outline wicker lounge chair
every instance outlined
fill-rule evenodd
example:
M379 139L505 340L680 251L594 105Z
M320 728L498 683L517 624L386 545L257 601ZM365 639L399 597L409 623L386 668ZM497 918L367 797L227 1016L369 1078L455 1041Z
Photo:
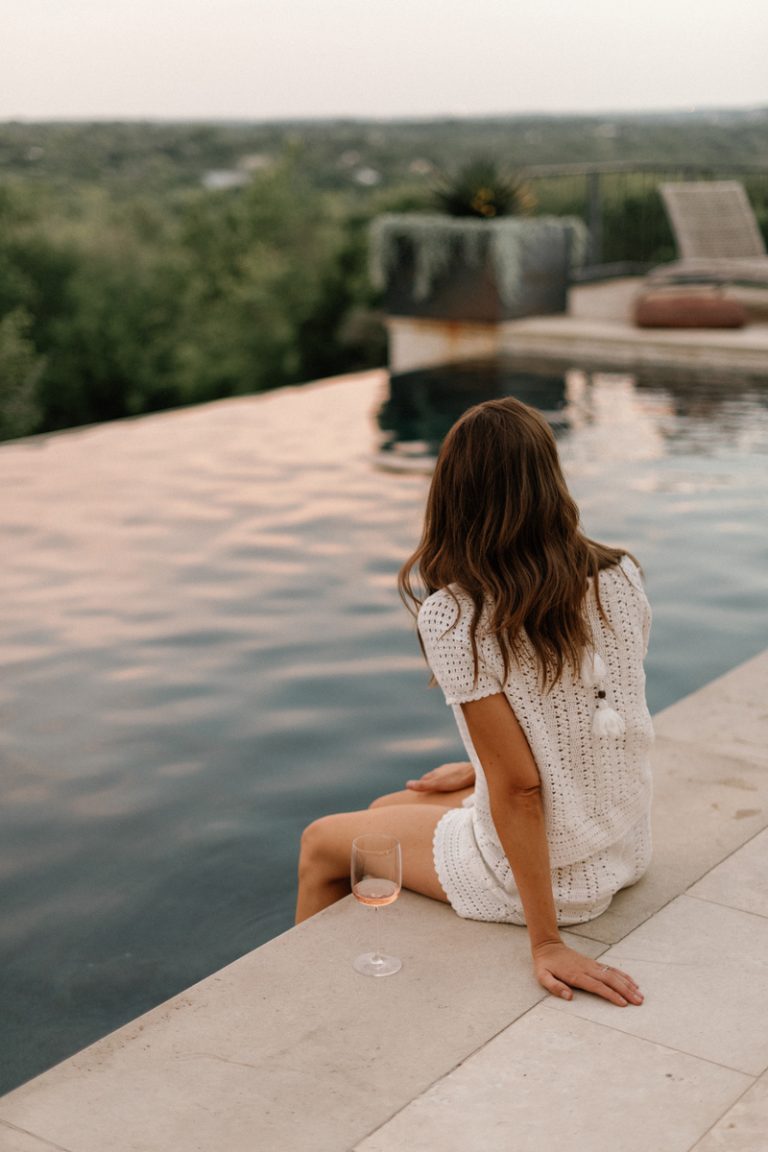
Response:
M705 284L736 285L768 288L768 254L754 214L742 184L736 181L702 182L692 183L668 183L660 185L660 192L674 233L681 259L658 267L648 274L647 281L651 286L666 284Z

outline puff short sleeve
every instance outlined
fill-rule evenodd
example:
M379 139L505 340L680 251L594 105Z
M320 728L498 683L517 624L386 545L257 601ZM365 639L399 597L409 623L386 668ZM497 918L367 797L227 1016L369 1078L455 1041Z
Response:
M635 591L639 609L643 642L643 656L647 655L652 617L651 608L646 593L643 577L640 569L637 565L629 556L625 555L621 562L621 567Z
M503 691L503 662L497 641L482 627L482 619L477 632L478 658L478 675L476 681L470 629L474 608L470 598L456 589L454 594L444 588L424 600L418 615L418 626L428 664L443 692L447 705L457 705L492 695Z

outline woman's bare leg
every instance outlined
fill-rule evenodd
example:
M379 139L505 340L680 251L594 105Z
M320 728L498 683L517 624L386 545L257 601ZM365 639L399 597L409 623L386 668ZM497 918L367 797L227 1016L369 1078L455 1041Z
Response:
M448 809L443 805L403 805L377 807L363 811L326 816L310 824L303 834L299 867L299 888L296 913L297 924L350 893L350 846L356 837L370 833L389 834L401 842L403 858L403 883L405 887L445 903L446 898L435 871L432 855L432 839L436 825Z
M445 808L462 808L463 800L474 792L474 786L448 792L423 792L407 789L378 797L370 804L370 810L393 805L426 805L433 806L438 805Z

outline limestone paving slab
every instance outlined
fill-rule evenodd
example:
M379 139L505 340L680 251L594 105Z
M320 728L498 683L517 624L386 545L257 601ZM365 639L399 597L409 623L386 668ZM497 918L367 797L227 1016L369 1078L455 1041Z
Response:
M642 290L643 279L639 277L620 277L609 281L584 284L573 283L568 290L567 312L570 317L589 320L611 320L629 324L631 319L635 300Z
M27 1132L4 1123L0 1120L0 1152L73 1152L62 1145L43 1140Z
M768 650L760 653L654 717L656 735L705 747L710 751L768 766Z
M571 1152L685 1152L753 1082L746 1075L593 1022L548 1011L539 1004L357 1146L354 1152L546 1152L551 1149L566 1149ZM613 1013L642 1011L612 1007Z
M763 1073L768 1064L768 918L684 895L675 900L601 956L601 962L613 964L633 975L645 997L642 1007L619 1010L604 1000L577 990L571 1003L550 996L542 1003L546 1010L579 1016L755 1076Z
M768 1146L768 1073L758 1079L754 1084L694 1147L690 1152L764 1152Z
M768 828L755 837L713 869L689 889L688 895L708 900L768 918Z
M768 825L768 773L759 765L731 758L696 745L694 749L682 742L663 738L657 739L652 755L654 790L652 814L653 856L648 872L636 885L618 892L607 911L597 919L571 929L577 935L614 944L698 880Z
M402 972L381 981L360 976L351 968L352 957L371 946L372 913L348 898L0 1099L0 1119L75 1152L251 1152L338 1152L349 1147L546 995L533 977L526 930L507 925L483 925L460 920L447 906L407 893L382 915L385 947L403 958ZM597 955L604 946L584 941L581 949Z

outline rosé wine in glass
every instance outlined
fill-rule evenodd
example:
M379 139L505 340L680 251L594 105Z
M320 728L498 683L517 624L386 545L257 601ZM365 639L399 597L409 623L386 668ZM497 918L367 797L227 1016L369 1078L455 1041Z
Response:
M380 907L393 903L399 895L399 888L393 881L368 877L355 884L353 891L354 896L359 902L368 906Z

